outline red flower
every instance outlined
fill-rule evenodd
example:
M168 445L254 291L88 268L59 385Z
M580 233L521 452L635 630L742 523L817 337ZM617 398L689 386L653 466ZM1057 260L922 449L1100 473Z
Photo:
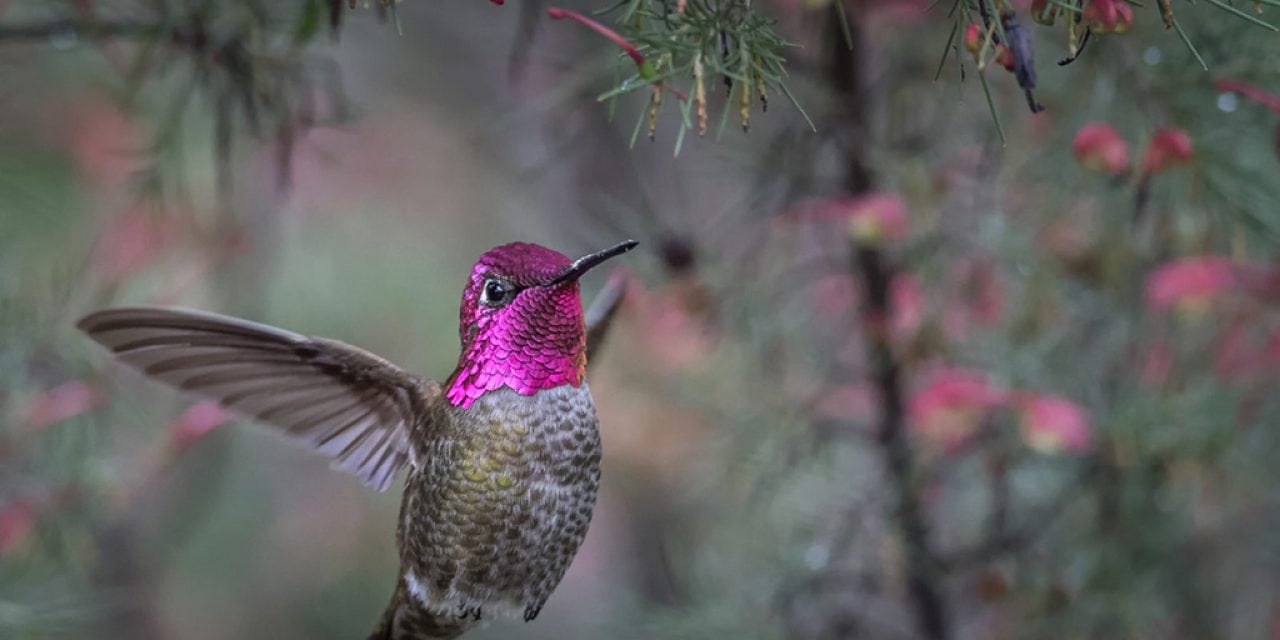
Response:
M86 177L101 185L114 186L126 182L140 167L139 153L144 146L137 126L131 119L113 104L102 98L90 98L68 115L73 121L65 125L68 136L67 146Z
M1020 430L1024 440L1031 448L1041 453L1080 452L1088 450L1092 443L1092 432L1086 412L1077 404L1059 396L1046 394L1024 393L1016 401L1021 414Z
M913 430L926 441L950 450L964 444L975 434L992 409L1007 402L1007 394L990 383L985 375L976 371L959 368L948 368L936 372L925 385L912 395L909 401L908 412Z
M874 193L857 198L847 200L843 203L847 208L850 224L850 234L861 243L875 245L887 240L898 240L906 236L908 229L906 204L897 194L887 193Z
M1048 0L1034 0L1031 4L1030 10L1033 20L1039 23L1047 26L1051 26L1055 23L1059 8L1055 5L1049 4Z
M910 274L898 274L891 280L889 293L891 310L890 327L890 334L898 339L908 338L914 335L919 329L923 321L924 311L924 298L917 278Z
M971 23L965 28L964 41L964 46L976 59L981 49L984 40L981 27L976 23Z
M1091 0L1083 13L1083 18L1092 30L1098 33L1124 33L1132 27L1134 16L1132 10L1124 0Z
M34 527L36 518L36 508L29 499L18 499L0 508L0 557L5 557L10 555L28 539Z
M817 222L831 220L848 220L850 234L854 239L863 244L877 245L884 241L901 239L907 235L908 225L906 203L895 193L880 192L857 196L832 198L824 200L805 202L781 215L779 220Z
M1127 144L1110 124L1095 122L1084 125L1077 133L1073 143L1073 152L1086 168L1114 175L1122 173L1127 169L1129 161Z
M1011 72L1014 71L1016 63L1012 50L1007 45L999 45L997 48L997 53L995 59L997 63L1002 65L1006 70Z
M1143 171L1147 174L1154 174L1171 167L1189 162L1192 156L1192 145L1188 134L1183 130L1171 128L1164 128L1157 131L1146 151L1143 162Z
M1218 256L1204 256L1178 259L1165 264L1153 271L1146 279L1145 294L1148 307L1156 311L1175 307L1184 312L1202 312L1208 309L1216 297L1234 285L1237 280L1235 264L1229 258Z
M94 246L91 262L93 270L109 283L118 283L139 271L160 256L180 234L181 230L176 218L168 217L157 211L150 211L144 206L139 206L113 217L103 229Z
M188 408L179 418L172 423L168 429L171 449L176 452L180 453L188 448L215 428L232 420L233 416L215 402L205 401L194 404Z
M96 387L83 380L74 380L37 395L25 411L25 422L29 428L40 429L74 417L95 407L102 401L102 397Z

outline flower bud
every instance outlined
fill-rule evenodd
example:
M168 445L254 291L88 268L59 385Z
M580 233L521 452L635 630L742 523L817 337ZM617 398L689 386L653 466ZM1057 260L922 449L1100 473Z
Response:
M1122 139L1114 128L1108 124L1096 122L1084 125L1078 132L1073 143L1074 154L1087 169L1114 175L1121 174L1127 169L1129 160L1127 143Z
M981 49L983 41L983 36L981 28L977 23L971 23L965 28L964 41L964 46L976 59Z
M995 61L1003 66L1008 71L1013 72L1015 68L1015 58L1012 50L1007 46L1003 45L999 45L995 59Z
M1143 169L1146 174L1155 174L1169 168L1189 162L1192 157L1192 146L1191 141L1187 133L1181 129L1169 128L1164 128L1157 131L1146 151L1143 162Z
M1048 0L1034 0L1031 5L1031 13L1033 20L1042 25L1051 26L1055 24L1059 8L1055 5L1049 3Z
M1083 13L1083 19L1094 32L1102 34L1109 33L1125 33L1132 27L1134 16L1132 10L1124 0L1091 0Z

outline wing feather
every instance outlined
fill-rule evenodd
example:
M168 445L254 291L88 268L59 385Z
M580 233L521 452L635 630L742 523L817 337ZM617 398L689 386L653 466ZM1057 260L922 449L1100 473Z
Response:
M335 467L351 473L379 491L386 489L402 466L416 462L408 434L440 392L437 384L420 378L371 353L335 340L311 337L259 323L202 311L174 308L134 307L102 310L85 317L76 325L111 352L118 360L169 386L215 401L239 416L258 421L332 459Z

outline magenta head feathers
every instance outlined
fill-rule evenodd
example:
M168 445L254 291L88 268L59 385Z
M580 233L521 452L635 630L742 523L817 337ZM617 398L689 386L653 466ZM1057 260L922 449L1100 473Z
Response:
M585 330L578 278L593 267L638 245L635 241L627 241L574 261L556 251L532 243L513 243L492 248L477 260L463 294L460 316L462 351L457 368L446 384L446 394L452 405L467 407L483 393L506 386L523 395L567 384L580 386L585 369Z

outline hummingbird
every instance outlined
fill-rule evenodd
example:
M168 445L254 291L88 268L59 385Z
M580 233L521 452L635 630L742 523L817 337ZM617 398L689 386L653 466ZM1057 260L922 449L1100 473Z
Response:
M574 260L541 245L517 242L489 249L474 264L462 295L459 328L462 349L455 370L442 382L415 375L372 353L336 340L309 336L247 320L197 310L157 307L120 307L93 312L76 325L120 361L163 383L216 402L237 415L265 425L331 459L333 467L352 473L378 492L388 489L400 470L408 468L395 535L401 565L393 596L368 640L446 639L459 637L489 613L522 615L526 622L535 618L564 575L588 530L600 481L601 444L593 399L585 380L587 337L578 279L590 269L637 246L630 240Z

